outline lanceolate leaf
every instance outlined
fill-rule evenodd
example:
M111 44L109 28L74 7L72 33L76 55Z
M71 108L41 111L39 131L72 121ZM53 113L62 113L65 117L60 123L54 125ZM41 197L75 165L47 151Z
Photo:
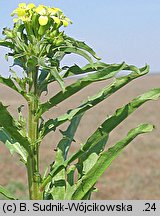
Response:
M19 93L26 98L25 96L26 96L24 91L19 88L17 88L17 87L14 82L13 82L11 78L3 78L1 75L0 77L0 83L6 86L7 86L12 89Z
M93 62L92 58L88 55L88 53L78 48L74 47L70 47L66 46L67 47L59 47L58 50L65 53L66 54L71 54L72 53L77 54L83 57L87 60L89 61L87 62L93 63Z
M75 183L75 176L76 166L74 165L70 165L72 166L68 167L67 171L66 180L66 189L65 196L65 200L70 200L74 191L76 186Z
M11 200L17 200L7 189L0 185L0 194L4 195L5 197Z
M105 134L104 137L102 134L100 141L97 142L96 145L91 145L88 151L84 152L80 158L79 156L79 161L78 165L80 169L79 168L80 173L79 171L80 176L81 176L88 172L96 163L100 153L104 150L106 144L108 139L108 135Z
M4 143L7 148L8 148L11 154L17 153L18 154L21 156L21 160L25 163L27 162L27 157L28 155L25 149L17 142L15 142L5 130L5 129L0 127L0 141Z
M75 64L75 65L72 66L68 68L68 70L63 74L63 78L69 77L70 76L84 74L85 72L85 70L82 70L79 66Z
M79 152L78 152L69 159L70 162L74 160L81 155L87 155L90 150L95 147L99 141L105 138L103 137L109 136L109 133L114 129L124 120L137 109L144 103L150 100L158 100L156 99L160 98L160 87L159 89L155 89L151 90L136 98L126 105L116 110L116 112L111 116L106 119L98 128L88 139L87 141L82 147Z
M14 46L14 44L10 42L4 40L0 40L0 46L2 46L12 49Z
M105 171L110 165L112 163L114 159L116 159L123 150L134 138L140 134L150 132L153 130L153 125L146 124L142 124L136 128L131 130L126 137L117 143L112 147L107 150L109 151L104 151L100 156L97 162L88 172L88 173L77 182L77 186L75 191L73 194L72 199L75 200L79 200L83 198L88 191L92 188L99 178Z
M61 162L66 160L67 159L67 155L70 148L71 144L74 140L74 136L75 134L81 119L83 115L83 113L79 115L72 119L66 131L61 131L61 132L63 136L62 140L60 140L59 144L57 146L57 150L56 157L57 161L61 160ZM57 163L58 165L58 162Z
M45 135L51 131L57 129L55 128L67 121L72 119L75 116L88 110L92 108L99 103L104 100L111 95L121 88L127 84L131 81L142 75L148 71L148 67L145 67L141 72L141 74L138 74L135 72L132 73L127 76L122 77L118 78L111 84L104 88L97 94L91 97L84 103L80 106L57 118L53 120L48 120L44 126L45 129L44 134Z
M53 176L54 176L61 170L65 167L66 167L78 158L79 158L83 155L88 154L88 150L90 150L92 148L96 147L97 143L99 143L103 138L108 136L111 131L116 127L139 107L146 102L150 100L158 100L156 99L160 98L160 88L156 88L158 89L153 89L139 96L126 105L121 108L118 109L113 115L106 119L92 135L88 138L87 142L83 145L79 151L78 151L73 155L63 164L62 164L58 167L50 172L49 176L47 177L46 178L42 184L42 188L51 180Z
M100 60L100 59L96 54L93 49L88 46L85 42L76 40L72 38L65 35L64 37L65 39L70 41L72 45L76 47L84 50L91 54L92 56L98 60Z
M62 92L66 91L65 90L64 82L60 74L59 73L59 72L56 67L51 67L42 65L42 68L46 70L46 72L47 70L49 74L50 73L60 85L62 89Z
M117 74L117 73L125 68L125 63L122 63L122 64L114 66L115 65L111 65L107 67L100 70L93 74L90 74L74 83L69 86L66 87L65 92L60 92L53 97L47 102L41 105L40 110L39 110L37 115L39 116L43 114L46 111L55 106L66 99L73 95L85 87L94 82L105 80L111 78Z
M109 66L112 66L110 65L112 64L106 64L106 63L100 61L96 61L98 62L94 62L91 66L91 64L88 64L83 67L82 66L82 70L84 70L86 72L92 72L94 67L95 70L98 70L103 69ZM112 65L117 66L120 64L118 64L113 64Z
M82 176L83 176L96 164L100 154L104 149L105 146L108 139L108 135L105 134L104 136L102 134L101 139L100 138L98 142L98 138L96 144L96 145L91 146L89 150L85 152L84 151L82 155L79 155L78 159L78 163L74 166L77 168L78 172L78 179L82 178ZM71 199L72 195L73 191L74 192L76 185L77 184L73 184L69 183L66 186L66 195L67 199ZM68 176L70 179L68 180L71 180L72 177L73 179L72 181L76 180L74 178L74 172L72 171L73 172L69 172ZM81 151L79 151L77 152L81 154Z
M65 89L64 82L61 76L55 66L54 68L50 68L50 72L60 85L62 89L62 92L65 92Z
M22 136L19 132L19 129L17 127L13 118L7 110L5 106L0 102L0 126L4 128L11 137L13 139L19 143L20 145L24 147L24 149L28 152L30 152L30 144L27 138Z
M92 72L96 73L102 70L106 70L106 68L111 67L113 67L114 70L114 67L117 67L121 65L122 64L108 64L98 61L96 62L95 62L91 64L90 63L86 65L81 68L77 65L74 65L68 68L67 69L65 73L64 72L63 77L67 77L75 75L81 75L79 74L84 75L82 74L88 75L85 73ZM127 66L125 63L121 63L124 65L125 64L125 67L120 70L124 70ZM65 67L64 68L65 70Z
M55 162L52 168L53 169L61 164L63 164L66 159L67 159L67 155L72 142L73 142L75 133L82 117L82 115L76 116L78 117L73 118L67 130L63 132L61 130L61 132L63 136L62 140L59 143L57 147L57 150L55 158ZM66 187L66 171L64 167L53 179L51 185L53 185L54 186L50 187L50 191L47 191L47 193L50 193L55 200L63 200L65 195Z
M19 92L19 91L14 83L11 79L12 78L3 78L1 75L0 77L0 83L5 85L9 87L18 92Z

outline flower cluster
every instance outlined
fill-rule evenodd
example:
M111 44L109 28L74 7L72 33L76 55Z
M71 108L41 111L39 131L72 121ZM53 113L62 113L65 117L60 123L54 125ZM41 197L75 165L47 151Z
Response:
M38 17L38 21L40 26L46 26L49 22L53 22L55 23L59 26L64 25L62 26L67 27L69 23L71 23L70 19L66 17L63 13L59 8L49 7L48 6L40 5L37 7L32 3L26 5L26 3L20 3L16 9L12 12L11 16L17 15L17 18L12 19L14 20L12 21L17 22L20 20L24 22L24 23L33 21L32 20L34 16Z

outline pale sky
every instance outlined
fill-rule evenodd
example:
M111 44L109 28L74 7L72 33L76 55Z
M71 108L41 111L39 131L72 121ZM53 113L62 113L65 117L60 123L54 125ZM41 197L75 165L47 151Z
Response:
M90 45L102 59L102 61L109 63L120 63L124 61L129 64L133 64L139 67L149 63L151 72L160 73L160 0L133 0L135 1L127 0L53 0L32 0L23 2L29 3L31 2L37 5L40 4L44 4L50 6L60 7L68 17L73 21L74 24L65 29L67 34L80 40L84 41ZM0 12L1 16L0 25L0 31L1 33L4 27L12 27L12 19L10 16L11 13L22 1L16 0L0 0ZM1 51L0 62L0 75L8 74L8 64L4 59L4 50L0 46ZM75 61L81 64L86 62L82 59L69 58L68 62L73 65Z

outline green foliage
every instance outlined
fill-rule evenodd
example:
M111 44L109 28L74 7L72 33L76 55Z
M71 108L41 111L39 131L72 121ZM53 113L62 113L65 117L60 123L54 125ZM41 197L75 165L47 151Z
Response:
M22 136L19 131L18 125L16 125L16 122L7 110L7 109L0 101L0 126L4 128L4 129L9 135L12 139L16 141L29 153L30 153L30 147L29 149L30 143L27 138L27 137Z
M153 125L145 124L143 124L131 130L126 137L117 143L112 147L107 150L108 151L103 151L100 155L96 163L86 173L78 182L75 188L75 190L72 196L73 201L74 199L78 200L83 199L83 198L91 188L92 188L99 178L105 171L109 166L112 162L134 138L140 134L144 133L151 132L153 128Z
M83 144L80 150L79 150L64 162L50 172L48 176L44 179L44 183L42 183L42 187L48 183L49 182L63 169L69 167L70 170L70 165L72 168L72 163L78 159L78 164L75 165L75 170L77 169L80 175L80 181L84 174L86 174L86 170L88 172L97 162L101 154L104 150L106 143L109 137L110 132L111 132L123 121L139 107L149 100L157 100L160 96L160 89L153 89L136 98L126 105L121 108L120 108L111 116L106 119L90 137L89 137L84 145ZM70 195L71 193L71 188L69 191ZM76 184L74 184L73 187L74 188ZM152 127L150 126L153 130L153 125ZM141 132L141 130L138 131Z
M160 96L160 88L150 90L134 99L129 103L118 109L100 125L98 127L81 146L75 153L71 154L70 149L75 140L75 134L80 123L82 117L85 118L85 113L92 109L98 104L106 99L134 80L148 73L150 69L148 65L142 68L138 68L133 65L128 65L124 62L120 64L109 64L102 62L93 50L85 42L76 40L66 35L61 29L62 26L66 27L71 22L63 13L60 9L47 7L42 5L37 7L33 4L27 4L21 3L11 15L17 15L13 29L5 28L3 32L5 38L0 41L0 45L9 48L10 52L6 55L13 58L14 63L11 69L12 75L8 78L4 78L0 75L0 83L12 89L24 97L27 103L28 111L27 120L23 115L22 110L23 106L18 107L18 120L12 116L4 105L0 101L0 140L9 150L11 154L15 153L19 155L21 160L26 167L28 178L29 199L52 199L56 200L71 199L90 199L99 178L130 142L139 135L144 133L151 132L154 126L149 124L143 124L131 130L126 137L107 150L106 147L111 132L123 121L143 104L150 100L157 100ZM93 83L102 81L113 78L113 80L98 93L88 98L78 106L69 110L64 114L53 119L44 120L43 116L46 112ZM68 128L64 131L60 131L63 137L55 147L55 157L42 178L40 171L39 150L42 141L45 136L54 131L65 122L69 122ZM60 64L65 55L76 54L84 58L88 63L82 67L76 65L69 66ZM41 103L41 96L44 91L48 92L48 84L58 82L61 90L47 101ZM77 75L84 75L66 87L65 78ZM16 64L23 70L23 77L19 78L13 70ZM1 186L0 193L10 199L15 199L6 189ZM125 71L130 71L129 75L117 76L120 71Z
M99 103L111 95L134 79L145 74L148 70L148 66L145 67L141 69L142 73L138 73L134 72L127 76L118 78L112 83L106 87L102 89L99 93L91 97L86 101L78 107L72 110L70 110L65 114L53 120L51 119L46 122L44 126L44 132L43 136L44 136L52 130L55 130L58 126L62 124L68 120L70 120L75 116L88 110L92 108ZM51 106L51 103L50 104Z
M28 155L26 151L23 146L22 146L17 142L15 142L5 130L4 128L0 128L0 141L4 143L5 145L9 150L11 154L12 154L16 153L22 157L20 157L21 161L23 161L25 163L27 163L27 157Z
M7 198L11 200L17 200L7 189L2 186L0 186L0 194L1 194Z
M51 170L53 170L61 164L62 164L66 161L68 152L71 146L71 144L74 140L74 136L78 126L82 117L82 115L78 115L78 116L72 119L66 131L61 131L62 136L63 136L62 140L58 143L57 148L55 160L55 163L51 166ZM53 198L54 199L59 200L63 200L65 199L66 187L66 180L65 182L66 176L66 171L64 167L55 177L51 182L49 187L47 188L49 189L45 191L45 196L48 196L46 195L51 194Z

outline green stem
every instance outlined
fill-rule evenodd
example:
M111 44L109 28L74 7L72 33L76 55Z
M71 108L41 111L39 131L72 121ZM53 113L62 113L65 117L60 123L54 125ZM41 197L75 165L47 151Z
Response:
M39 170L39 143L37 142L38 136L38 119L35 119L35 115L36 111L38 108L37 86L37 78L38 70L36 70L36 72L30 75L34 76L32 78L33 81L32 86L29 87L30 91L32 94L32 95L28 103L28 136L30 140L31 146L30 145L31 152L31 156L30 154L27 160L27 168L28 178L29 192L29 196L31 200L38 200L42 199L42 194L39 189L41 181L41 178Z

